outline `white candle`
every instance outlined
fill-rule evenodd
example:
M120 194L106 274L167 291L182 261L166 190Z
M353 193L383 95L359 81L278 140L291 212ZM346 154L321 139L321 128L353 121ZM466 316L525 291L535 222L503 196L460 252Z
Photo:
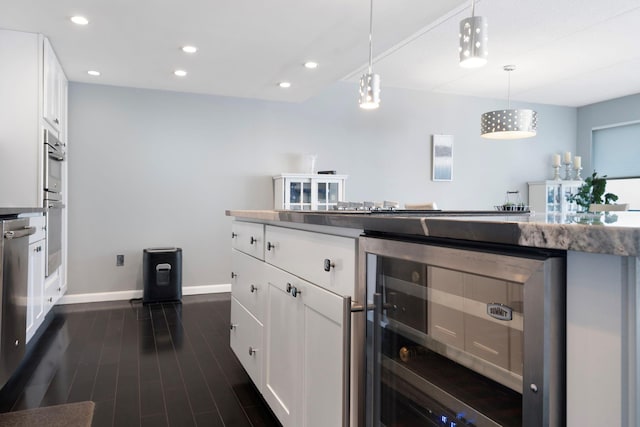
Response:
M559 167L561 164L561 158L560 154L556 154L558 153L554 154L553 155L553 161L552 166L557 167Z
M571 152L565 152L564 155L564 164L571 163Z
M581 168L581 156L575 156L574 159L574 168L576 169Z

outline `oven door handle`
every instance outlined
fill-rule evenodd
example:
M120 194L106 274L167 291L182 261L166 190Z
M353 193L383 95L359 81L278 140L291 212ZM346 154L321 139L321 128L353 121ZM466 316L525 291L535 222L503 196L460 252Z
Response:
M28 236L35 234L36 230L36 228L27 226L22 229L17 230L7 231L3 234L6 239L16 239Z

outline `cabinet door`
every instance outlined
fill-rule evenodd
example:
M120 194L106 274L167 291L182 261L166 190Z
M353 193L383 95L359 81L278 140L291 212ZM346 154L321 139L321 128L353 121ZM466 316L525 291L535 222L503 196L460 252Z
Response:
M264 354L263 349L263 326L249 311L232 296L231 309L231 319L230 346L256 386L262 392L263 387L262 376Z
M316 204L315 209L320 210L332 210L337 204L337 202L343 200L343 180L322 180L318 179L315 180L316 200Z
M272 226L266 226L265 237L267 250L265 254L265 260L270 263L340 295L353 295L356 273L355 261L356 257L356 242L353 238L330 235Z
M234 249L232 252L232 295L254 316L260 321L263 322L264 304L266 289L266 283L263 271L265 265L263 261L254 258Z
M269 265L265 266L267 280L265 334L265 372L263 396L272 410L284 427L297 426L296 420L298 405L297 395L299 394L299 377L298 373L300 364L299 351L300 306L287 290L287 286L300 286L301 280Z
M343 321L343 298L309 283L301 283L296 297L301 305L299 336L301 369L300 380L301 391L299 397L300 416L301 420L297 425L309 427L342 426L342 421L344 396L342 387L345 370L343 359L344 355L343 340L345 332Z
M59 130L60 120L60 98L62 78L62 72L58 60L48 39L44 39L43 62L43 109L44 119L57 130Z
M345 299L272 266L266 266L268 282L267 307L267 317L265 323L265 349L266 353L264 397L284 427L338 426L342 425L344 399L342 386L345 373L343 343L346 332L343 320Z
M285 209L298 210L312 210L312 184L310 179L302 179L298 180L294 179L285 179Z
M44 304L45 300L44 295L45 256L44 245L44 240L29 244L28 271L28 290L27 301L26 342L30 340L44 319Z

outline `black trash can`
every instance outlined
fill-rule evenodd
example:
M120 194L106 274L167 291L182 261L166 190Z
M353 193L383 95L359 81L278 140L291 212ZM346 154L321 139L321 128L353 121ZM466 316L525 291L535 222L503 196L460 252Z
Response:
M181 248L148 248L143 250L143 304L172 301L180 301L182 296L181 274L182 262L182 252Z

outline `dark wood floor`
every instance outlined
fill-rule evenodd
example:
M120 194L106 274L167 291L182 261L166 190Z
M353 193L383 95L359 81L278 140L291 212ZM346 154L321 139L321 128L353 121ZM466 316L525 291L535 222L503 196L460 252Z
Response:
M50 314L51 322L19 370L0 392L0 412L4 412L88 400L96 402L93 426L280 426L249 379L229 347L230 298L228 294L215 295L183 297L183 303L143 304L123 302L56 306Z

